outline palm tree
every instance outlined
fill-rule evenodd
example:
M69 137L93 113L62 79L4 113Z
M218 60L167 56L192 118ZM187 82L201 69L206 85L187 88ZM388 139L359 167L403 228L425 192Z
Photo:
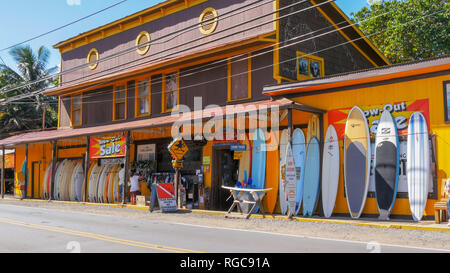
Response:
M45 127L55 127L57 123L57 99L53 97L49 97L38 94L29 97L0 107L0 112L3 116L0 115L0 139L11 132L35 129L41 128L43 121L43 104L46 108L45 123ZM38 50L36 54L29 45L12 48L9 52L16 64L16 70L4 64L0 65L0 89L5 90L17 87L29 82L41 79L50 75L55 72L56 68L47 69L50 54L49 50L42 45ZM28 94L55 85L55 79L50 79L26 86L7 93L0 92L0 98L8 98L24 94Z

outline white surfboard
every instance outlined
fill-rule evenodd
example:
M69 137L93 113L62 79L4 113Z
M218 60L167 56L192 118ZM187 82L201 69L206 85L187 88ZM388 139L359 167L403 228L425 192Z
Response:
M329 125L326 133L324 146L323 150L322 167L322 204L324 215L327 218L331 217L335 205L338 187L339 179L340 168L339 149L339 145L337 133L333 125Z
M283 181L285 184L285 188L287 196L288 210L288 216L291 217L296 214L296 207L297 193L296 195L297 188L296 169L295 162L290 143L288 142L286 149L286 158L285 160L286 164L285 175L285 181Z
M408 192L410 207L414 221L420 221L424 214L428 193L428 186L431 181L430 152L427 123L423 115L418 112L416 112L410 117L408 129L407 150L407 171Z
M286 167L286 151L287 145L289 141L288 130L286 129L282 131L280 139L280 156L280 165L279 190L279 194L280 206L281 214L285 215L287 212L287 198L284 185L283 184L283 180L285 179L286 171L285 173Z

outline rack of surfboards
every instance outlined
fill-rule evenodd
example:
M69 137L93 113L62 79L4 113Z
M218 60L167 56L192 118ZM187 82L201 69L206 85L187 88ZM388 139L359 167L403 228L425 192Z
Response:
M301 129L295 129L290 142L287 128L280 132L279 151L279 182L278 189L280 210L282 214L297 215L302 207L303 216L312 217L317 208L321 192L321 198L323 215L327 218L331 217L335 206L338 189L341 166L339 142L337 132L333 125L328 126L324 139L322 156L320 152L319 118L313 114L308 124L306 138ZM371 160L372 155L368 123L363 111L355 105L349 112L346 123L343 144L343 175L345 195L350 216L355 219L360 217L364 209L369 188L369 183L371 164L374 170L375 190L375 196L380 220L388 220L395 203L399 179L399 138L395 120L389 111L384 111L381 116L377 128L373 164ZM427 124L426 120L420 112L414 112L410 118L408 127L407 148L407 166L406 170L410 208L414 221L419 221L423 216L428 194L428 186L431 178L430 153ZM295 161L295 182L288 182L290 174L286 162ZM290 186L289 183L296 183L296 187Z
M66 201L88 202L101 203L114 203L119 202L119 175L120 165L109 165L99 166L95 161L90 167L88 171L88 184L86 188L83 165L83 161L79 160L64 159L56 164L54 179L53 196L55 200ZM49 198L51 189L50 182L53 168L51 163L45 172L42 192L41 196L45 199Z

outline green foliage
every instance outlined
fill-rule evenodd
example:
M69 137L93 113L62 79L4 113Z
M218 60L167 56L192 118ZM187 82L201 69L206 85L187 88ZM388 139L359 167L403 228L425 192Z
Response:
M372 4L369 8L365 7L355 14L351 14L355 22L359 22L359 27L365 35L368 35L370 39L379 50L393 63L400 63L410 61L415 61L443 55L450 53L450 5L448 0L390 0ZM422 18L412 23L407 23L418 18ZM370 36L381 31L381 33Z
M57 108L58 110L57 98L53 97L49 97L39 94L0 106L0 113L5 113L0 119L0 138L6 137L11 132L42 128L43 104L46 106L46 128L57 126ZM4 64L0 65L0 88L4 90L20 86L28 82L37 80L47 76L54 72L55 68L47 69L50 52L43 46L39 48L36 54L29 46L19 46L10 50L10 54L16 63L16 70ZM54 86L55 80L51 79L44 81L29 85L7 93L0 93L0 98L10 98L18 95L31 93L49 87Z

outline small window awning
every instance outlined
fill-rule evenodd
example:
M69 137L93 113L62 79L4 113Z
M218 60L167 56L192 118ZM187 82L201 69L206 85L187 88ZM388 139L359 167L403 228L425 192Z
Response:
M285 98L277 100L267 100L223 106L214 107L202 110L180 113L176 115L168 115L152 118L92 127L63 129L26 133L13 136L0 140L0 147L13 147L19 145L43 142L48 142L72 138L97 135L111 133L170 126L176 123L181 124L185 122L190 122L198 120L205 121L222 114L224 118L228 116L254 112L261 109L267 109L268 112L275 107L279 110L293 109L306 112L319 114L326 113L323 110L294 102Z

